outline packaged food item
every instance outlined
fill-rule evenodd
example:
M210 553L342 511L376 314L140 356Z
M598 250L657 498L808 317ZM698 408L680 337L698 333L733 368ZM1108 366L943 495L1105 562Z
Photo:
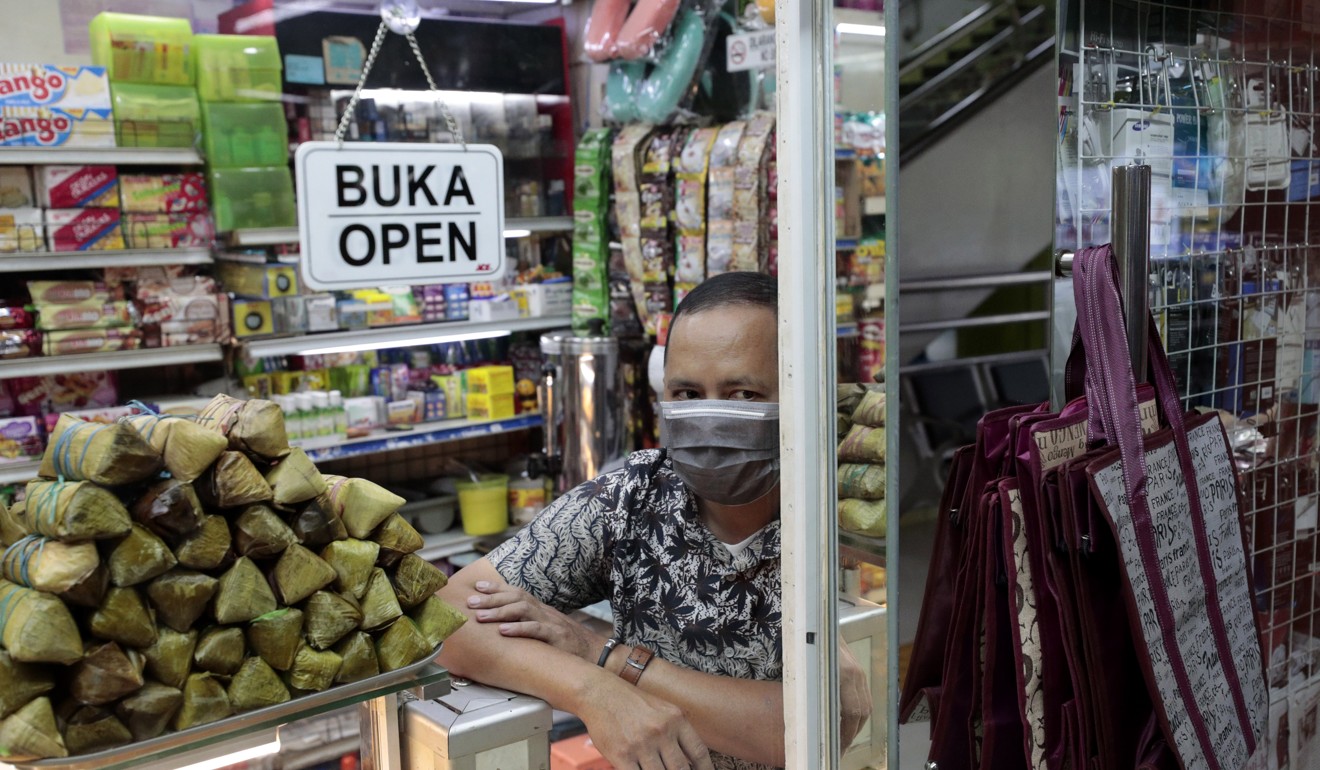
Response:
M44 335L42 348L45 355L63 355L135 349L139 347L141 342L141 331L134 329L94 329L50 332Z
M75 304L91 301L107 302L114 299L105 284L92 281L27 281L27 288L34 304Z
M252 263L221 259L215 264L215 273L227 291L248 297L268 299L296 295L299 287L296 266L276 263Z
M32 63L1 63L0 68L0 106L56 108L64 110L94 110L105 111L110 109L109 84L105 68L96 66L68 66Z
M10 107L0 106L0 147L10 146L71 147L115 147L114 125L110 110L81 110L71 113L58 109L35 107Z
M190 297L213 295L220 293L220 288L216 281L208 276L145 268L139 271L136 283L137 299L149 299L157 296Z
M336 298L332 295L326 294L320 294L296 298L304 303L307 322L307 331L314 332L336 331L339 327Z
M117 169L111 165L54 165L36 167L36 191L41 206L50 209L101 208L120 208L120 200Z
M210 246L214 236L210 216L204 212L194 213L126 213L123 217L124 236L128 247L136 249L202 248Z
M104 303L93 300L84 303L74 304L40 304L36 306L38 317L37 328L46 331L53 331L131 326L133 322L133 308L128 301L119 301Z
M35 196L30 167L25 166L0 166L0 208L29 208L35 206Z
M13 329L0 331L0 359L23 358L34 356L41 354L41 333L31 329Z
M389 297L394 324L418 323L422 321L421 309L410 287L382 287L381 291Z
M78 209L46 210L46 224L48 241L51 251L57 252L120 249L125 248L120 211L116 208L86 208Z
M0 253L25 252L48 252L44 214L40 208L18 208L0 211Z
M267 335L275 333L274 314L271 302L267 300L252 300L235 298L231 304L233 321L232 325L233 333L238 338L254 336Z
M512 392L503 394L469 393L466 400L468 418L476 420L495 420L511 418L515 415L514 398Z
M119 181L122 210L127 213L188 213L204 212L209 209L205 176L200 172L181 173L149 174L136 173L120 175Z
M110 424L118 421L122 418L137 415L137 410L130 406L109 406L84 409L76 409L63 412L52 412L44 414L44 421L47 432L53 432L61 416L65 414L84 422L91 422L103 424Z
M449 284L444 286L445 320L464 320L468 319L470 297L467 284Z
M40 457L44 450L43 432L36 417L18 417L0 418L0 466L8 463L25 462Z
M25 308L0 305L0 330L19 329L29 329L35 327L35 319L33 313Z
M229 336L228 296L221 294L184 294L156 293L137 300L139 324L143 330L147 347L167 347L179 345L221 342Z
M60 413L72 410L109 408L119 402L115 372L87 371L43 377L22 377L6 380L14 402L16 414L36 416L45 413Z
M676 223L679 235L675 280L679 282L698 283L705 279L706 189L711 149L719 132L718 128L703 128L692 132L688 137L677 162Z
M473 368L466 370L468 389L470 393L495 394L510 394L514 392L514 372L512 366L497 366L493 365Z

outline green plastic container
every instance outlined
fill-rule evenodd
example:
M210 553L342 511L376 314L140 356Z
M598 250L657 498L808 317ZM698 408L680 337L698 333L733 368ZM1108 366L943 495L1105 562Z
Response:
M509 477L503 474L487 474L480 476L478 481L457 481L455 485L458 495L462 528L466 534L475 536L501 533L509 526L508 503L508 493Z
M241 229L296 226L296 218L292 180L288 166L277 167L211 168L208 173L216 231L225 232Z
M205 102L229 102L280 101L282 94L282 62L275 37L263 36L202 34L194 36L192 50L193 65L196 72L199 97Z
M208 164L214 168L225 168L284 165L288 163L288 129L282 104L269 102L243 103L202 103L203 132L203 144Z
M96 15L89 27L93 63L106 67L111 82L118 82L169 85L192 85L194 81L192 57L190 52L193 36L190 21L185 19L104 12Z
M169 86L126 83L112 83L111 92L118 145L126 147L195 147L201 126L200 108L193 86Z

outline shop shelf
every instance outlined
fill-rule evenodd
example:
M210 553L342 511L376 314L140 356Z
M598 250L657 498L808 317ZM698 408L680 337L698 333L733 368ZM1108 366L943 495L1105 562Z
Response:
M49 356L0 360L0 379L27 376L39 376L65 374L89 371L105 371L223 361L223 350L219 344L207 344L56 356Z
M134 770L192 766L246 749L269 744L278 740L278 729L284 725L334 710L416 688L426 688L427 697L439 697L449 692L451 678L448 672L429 658L416 664L353 683L338 685L322 692L311 693L281 704L240 714L207 724L120 747L67 758L12 762L4 766L28 770Z
M480 322L460 321L393 326L276 338L246 340L244 344L248 355L255 358L314 353L327 353L330 349L349 350L363 350L422 345L446 341L442 337L464 335L479 335L504 331L510 332L537 331L569 327L571 318L564 316L548 316L504 321Z
M571 232L574 228L574 219L570 216L556 217L506 218L504 227L506 231L513 230L527 230L533 233L562 232Z
M0 465L0 485L19 484L37 477L40 465L38 460L33 461Z
M294 443L303 448L313 462L325 462L414 447L462 440L513 431L536 428L542 425L541 414L532 413L499 420L483 421L459 419L416 424L411 431L377 430L367 437L342 439L335 436L302 440Z
M489 535L475 536L466 534L459 525L446 532L423 536L424 546L415 553L420 558L433 562L463 553L471 552L475 543L479 540L504 537L509 536L517 532L522 526L514 526L497 535Z
M50 147L10 147L0 149L0 165L48 165L52 164L123 165L160 165L183 166L200 165L204 162L197 150L192 148L121 147L107 148Z
M213 261L210 250L205 248L188 248L184 249L152 249L67 252L30 252L0 253L0 273L36 271L74 270L114 267L134 267L164 265L188 265L209 264Z
M227 240L230 245L244 247L266 246L299 243L299 232L297 227L279 227L277 228L249 228L235 230L227 234Z

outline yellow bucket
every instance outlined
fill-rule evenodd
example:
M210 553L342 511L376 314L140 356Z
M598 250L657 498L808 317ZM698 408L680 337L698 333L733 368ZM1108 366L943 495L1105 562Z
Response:
M464 532L469 535L485 535L503 532L509 526L508 511L508 476L503 474L485 474L477 481L460 481L455 484L458 493L460 514Z

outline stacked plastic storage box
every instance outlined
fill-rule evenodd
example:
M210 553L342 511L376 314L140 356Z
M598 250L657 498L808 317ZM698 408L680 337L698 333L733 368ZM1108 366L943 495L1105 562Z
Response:
M106 68L110 79L117 142L121 147L194 147L200 127L200 116L190 50L193 38L190 22L186 19L143 16L104 12L94 18L90 26L90 39L94 63Z
M192 57L197 74L197 88L202 104L204 140L216 226L221 232L253 228L292 227L296 225L292 180L288 165L288 130L282 103L282 62L274 37L233 35L199 35L194 38Z

